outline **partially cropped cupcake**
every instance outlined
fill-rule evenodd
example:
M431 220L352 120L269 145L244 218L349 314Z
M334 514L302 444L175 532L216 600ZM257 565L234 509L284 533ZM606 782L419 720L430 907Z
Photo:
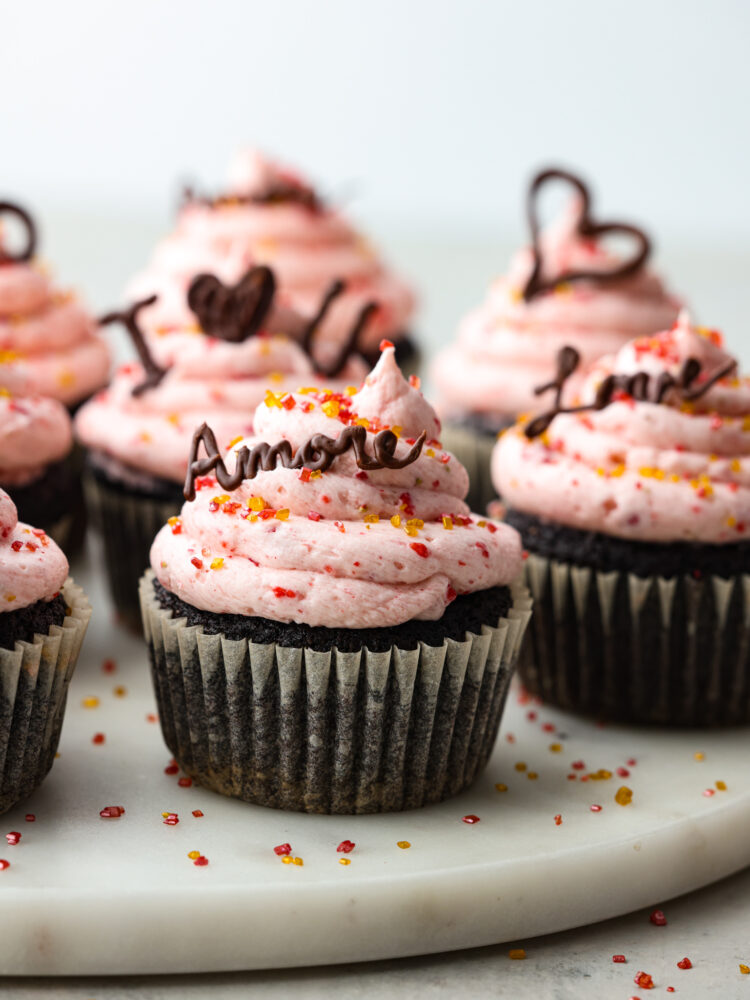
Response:
M7 493L0 489L0 676L3 694L0 704L0 814L31 793L42 781L52 766L57 748L64 714L68 687L75 666L91 613L86 597L68 576L68 563L62 551L43 531L18 521L16 507Z
M582 359L581 369L602 356L616 351L629 340L665 329L675 321L680 305L647 266L651 245L645 233L630 224L594 222L590 213L591 201L588 187L576 176L556 169L544 170L532 180L528 195L528 218L532 243L514 256L509 271L492 284L484 303L464 318L455 341L435 358L431 373L438 389L439 411L446 422L443 439L467 467L473 483L469 498L476 509L483 510L494 495L489 470L491 453L497 433L514 422L518 415L536 408L535 388L550 381L554 373L554 356L565 344L576 348ZM540 232L536 203L540 192L550 183L562 181L573 186L575 193L567 211L554 225ZM633 247L625 257L603 246L602 237L626 237Z
M564 406L558 393L577 360L569 350L560 355L556 390L547 412L506 432L493 454L493 479L509 508L507 520L521 531L527 551L526 578L538 607L522 660L522 679L530 691L555 704L613 720L644 723L701 725L750 723L750 667L747 656L750 628L747 612L747 586L750 556L750 379L736 376L736 365L717 332L691 327L685 314L670 331L632 341L596 366L571 409Z
M37 235L33 218L20 206L7 202L0 202L0 385L12 390L20 381L31 392L58 400L72 410L107 382L110 360L107 344L97 335L95 322L74 294L55 287L35 256ZM21 246L11 247L10 228L22 228Z
M530 609L528 594L520 584L521 540L511 527L472 515L462 499L469 487L465 469L438 443L439 421L417 388L403 379L390 346L356 394L293 393L257 407L254 437L235 445L224 459L208 427L197 431L181 516L161 529L151 551L152 570L141 581L141 603L165 741L185 771L208 788L266 806L321 813L365 813L406 809L441 800L471 785L484 765L492 747Z
M55 540L64 551L69 552L79 533L81 500L80 483L69 460L73 442L71 418L65 407L58 401L40 396L16 395L0 385L0 487L9 493L18 510L20 520L37 525Z
M331 309L321 329L321 337L340 346L365 302L375 299L380 309L367 332L361 348L372 364L377 358L380 339L390 339L396 346L400 360L414 368L418 357L410 332L414 308L414 295L408 286L386 267L372 247L339 210L329 205L297 174L253 150L244 150L231 164L226 192L210 198L187 191L175 231L157 245L150 266L129 285L128 294L137 299L157 291L160 299L144 315L145 328L155 334L185 322L185 291L195 274L208 270L227 281L234 281L252 264L270 264L278 278L282 303L304 314L310 314L333 279L343 279L347 289Z
M332 358L328 345L318 344L317 321L324 316L330 293L313 317L307 320L277 304L274 275L268 268L252 268L236 286L225 286L214 275L200 275L188 288L192 320L159 338L156 351L150 351L140 325L142 313L152 300L141 301L124 312L110 314L105 320L122 322L132 337L142 361L120 367L110 386L79 410L75 423L77 437L87 450L86 488L90 509L103 539L109 580L117 614L128 626L139 630L138 580L148 564L148 554L154 536L167 519L179 513L193 430L204 421L210 422L223 449L252 432L254 410L265 397L276 399L289 389L316 385L319 378L341 389L360 382L369 369L357 353L358 338L375 306L364 306L343 348Z

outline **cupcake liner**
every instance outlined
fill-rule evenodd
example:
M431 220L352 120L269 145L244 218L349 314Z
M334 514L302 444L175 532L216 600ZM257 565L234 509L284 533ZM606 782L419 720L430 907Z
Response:
M346 814L397 811L440 801L469 787L486 763L495 740L510 681L532 608L527 589L519 584L513 588L513 608L495 627L484 626L480 636L467 632L464 642L447 639L439 648L421 644L414 651L394 646L386 652L340 652L335 648L325 652L204 634L201 626L189 626L160 605L153 592L153 573L149 570L140 581L140 598L163 734L168 747L185 772L205 787L261 805L304 812Z
M141 633L142 623L138 593L138 585L140 578L149 565L149 554L155 535L170 517L180 515L181 504L132 495L100 480L90 473L85 473L84 488L88 510L93 524L102 537L105 568L112 600L119 619L134 632Z
M31 793L42 781L52 766L59 741L69 684L75 667L91 614L91 608L83 590L69 578L61 592L68 606L68 613L62 624L51 626L47 635L35 635L33 643L18 641L13 650L0 648L0 814L4 812Z
M469 473L470 487L466 500L471 510L484 514L490 502L497 499L497 491L492 483L490 471L492 453L497 440L497 435L476 430L460 425L447 423L443 426L440 437L442 447L453 454Z
M519 661L519 674L528 691L557 706L614 721L668 725L705 726L750 723L750 575L740 575L727 579L715 576L641 577L621 571L603 572L554 560L532 553L525 563L525 581L533 596L536 612Z

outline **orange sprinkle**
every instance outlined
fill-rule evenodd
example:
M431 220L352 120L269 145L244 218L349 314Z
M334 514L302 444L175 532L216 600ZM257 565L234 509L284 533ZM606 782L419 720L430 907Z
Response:
M615 794L615 800L618 805L625 806L631 804L633 795L632 790L626 786L621 786Z
M495 786L496 791L501 792L505 792L508 790L508 786L504 783L496 783Z
M288 520L290 514L290 510L286 508L277 511L275 515L276 518L282 521Z
M750 974L750 966L747 965L740 962L739 966L739 970L741 974L746 975Z
M113 694L117 697L123 697L127 695L127 690L124 686L120 685L113 688Z
M512 949L508 952L510 960L524 960L527 956L524 948L520 948L518 949Z
M349 865L351 862L351 860L347 858L340 858L339 860L338 858L338 863L342 865Z
M303 866L304 863L302 858L300 857L296 857L292 858L292 863L298 866Z
M694 755L694 759L699 762L704 760L706 755L702 752L695 752Z
M81 703L83 708L92 709L98 707L100 703L100 699L94 696L90 696L83 699Z
M527 778L530 780L537 780L538 778L538 773L534 771L529 771L527 774Z
M524 762L518 762L514 765L516 771L520 772L524 772L527 768L527 764Z
M560 753L562 750L562 744L558 743L553 743L549 745L549 751L553 753Z
M192 860L196 859L196 858L200 857L200 852L196 850L195 850L188 852L187 857Z
M404 840L397 842L397 846L403 850L411 848L411 842Z
M292 860L291 856L287 855L284 855L281 859L282 863L287 864L291 864Z
M722 780L718 780L715 782L716 790L723 791L727 790L727 784Z

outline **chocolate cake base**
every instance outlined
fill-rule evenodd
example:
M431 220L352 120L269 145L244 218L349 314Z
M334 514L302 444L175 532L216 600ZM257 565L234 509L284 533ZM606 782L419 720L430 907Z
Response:
M332 630L274 623L264 619L208 614L191 607L157 585L150 571L141 581L140 594L161 727L168 747L185 772L206 788L264 806L316 813L370 813L414 808L455 795L474 782L486 762L495 739L517 653L529 615L528 595L522 589L486 591L462 606L475 620L490 619L477 633L463 631L457 622L412 622L403 633L405 646L394 642L395 629ZM461 638L444 638L458 629Z
M52 625L61 625L66 615L66 604L61 594L49 601L39 601L27 607L0 613L0 647L12 651L17 641L31 642L36 634L46 635Z
M86 527L85 509L80 471L80 456L74 451L65 459L48 467L40 477L27 485L21 487L0 483L0 487L8 492L17 508L19 520L46 531L65 552L70 559L82 548Z

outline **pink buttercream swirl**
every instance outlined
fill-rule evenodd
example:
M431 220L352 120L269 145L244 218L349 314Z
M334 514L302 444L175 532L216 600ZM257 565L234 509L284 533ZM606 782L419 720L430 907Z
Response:
M292 172L250 149L237 156L230 169L230 188L226 196L216 202L188 201L181 209L176 230L157 245L149 267L129 284L128 297L141 298L156 292L160 299L143 317L151 333L187 322L185 292L193 276L206 270L216 274L225 282L237 281L252 263L272 265L280 285L282 303L306 315L312 314L332 280L342 279L347 290L335 303L321 328L321 337L341 344L364 304L373 300L380 305L376 316L365 332L362 349L374 351L382 338L395 339L407 329L415 306L412 291L382 263L373 249L338 211L321 205L313 209L295 200L254 202L251 196L264 194L273 185L290 183Z
M693 401L677 388L671 389L660 403L634 399L621 391L605 409L555 416L545 435L528 441L522 424L507 432L496 445L492 462L493 482L509 506L551 521L628 539L653 542L691 541L724 544L742 541L750 529L750 378L725 377ZM686 313L672 329L654 336L639 338L625 345L616 356L602 359L592 371L581 392L581 402L593 401L598 387L609 374L631 375L643 371L652 377L652 387L665 371L678 380L686 361L694 357L702 367L695 389L731 362L718 332L691 327Z
M68 562L61 550L44 532L19 522L15 505L6 492L0 489L0 613L14 611L31 605L39 601L49 601L59 593L68 575Z
M0 482L7 486L24 486L36 479L42 474L47 466L64 458L72 448L72 427L70 417L65 407L57 400L36 396L15 396L0 386Z
M457 340L436 357L431 373L439 390L442 411L447 417L477 412L498 418L498 422L535 407L534 388L552 378L555 356L562 346L569 345L577 348L585 365L616 351L629 340L668 328L677 316L679 304L653 272L643 268L630 276L599 283L583 281L569 283L525 301L522 294L535 262L530 246L515 254L508 272L492 284L485 302L466 316L459 328ZM580 236L577 228L581 210L580 200L575 198L564 216L540 235L544 281L571 271L611 271L620 259L598 242Z
M462 499L469 488L466 470L431 438L416 461L400 469L361 470L351 450L337 457L325 472L284 468L263 471L226 494L211 476L199 482L196 500L185 504L180 517L160 531L151 550L151 564L161 584L191 604L205 610L332 627L358 628L391 626L413 619L437 620L456 595L510 583L521 570L520 538L509 526L473 516ZM387 425L400 436L395 457L403 458L423 430L433 436L440 432L437 417L416 386L405 381L396 363L390 347L357 394L295 393L259 406L255 416L255 437L235 446L288 440L295 451L317 433L336 439L346 425L366 426L368 453L373 454L373 437Z
M90 395L107 382L110 360L108 346L96 333L95 323L74 295L55 288L34 260L30 262L0 262L0 384L14 390L19 383L26 383L29 391L60 400L67 405L73 405Z

